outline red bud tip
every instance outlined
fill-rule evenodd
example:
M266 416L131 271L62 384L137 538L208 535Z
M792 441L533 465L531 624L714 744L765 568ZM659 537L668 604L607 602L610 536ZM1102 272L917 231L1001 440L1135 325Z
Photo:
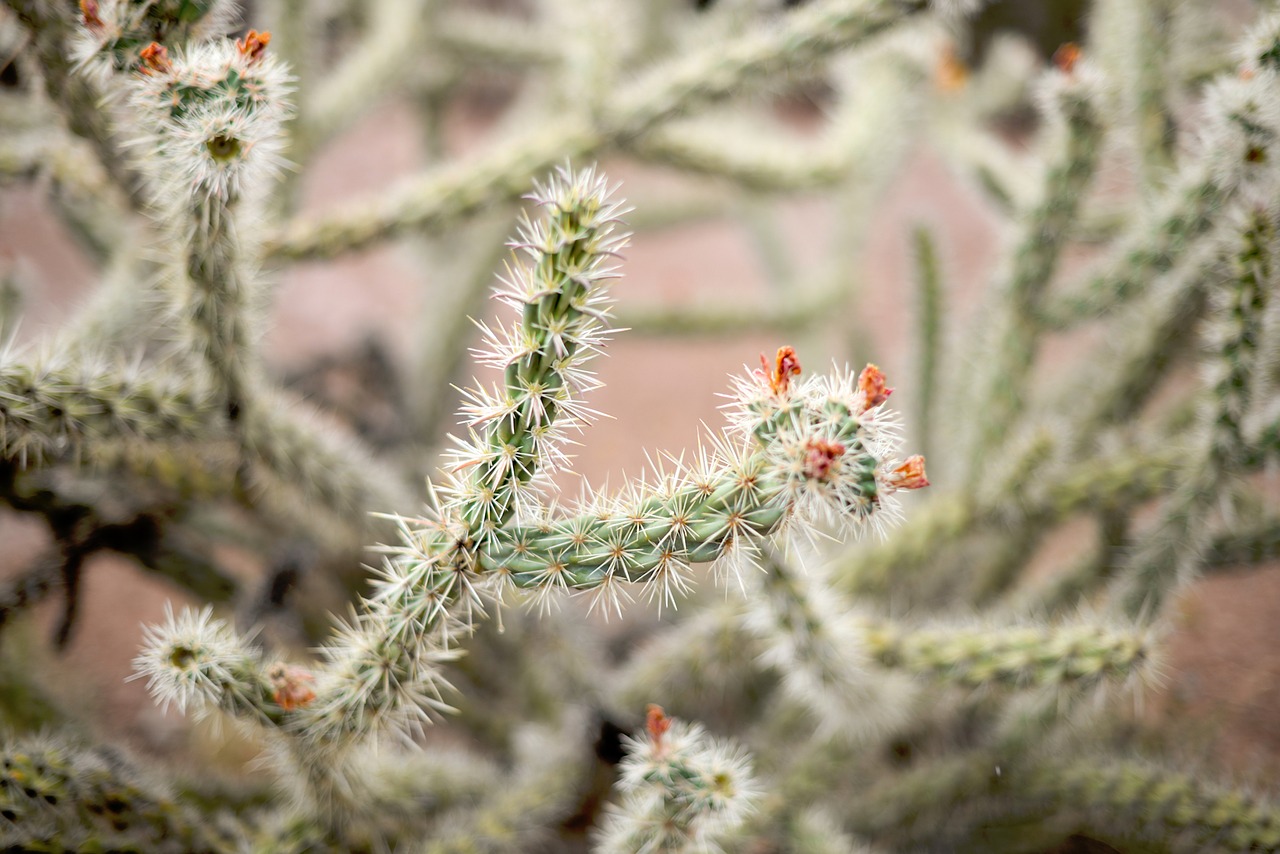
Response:
M876 365L868 364L859 375L857 385L858 389L863 395L862 413L885 402L894 390L887 387L884 375Z
M783 346L778 349L774 366L770 367L764 353L760 355L762 368L758 376L764 379L773 394L779 396L785 395L789 391L791 377L801 374L801 368L795 349L789 346Z
M237 40L236 45L240 52L251 63L261 60L271 40L271 34L267 31L260 32L250 29L244 38Z
M847 449L843 444L819 438L810 438L806 443L806 456L804 464L804 473L809 479L818 480L826 480L835 462Z
M646 728L655 747L660 747L663 736L670 729L672 722L671 718L667 716L662 708L655 704L649 704L646 713Z
M80 0L79 6L82 14L84 24L89 27L100 28L104 27L105 23L99 15L100 9L99 3L95 0Z
M962 88L967 82L969 75L969 70L957 53L954 44L947 43L941 51L935 73L938 87L945 92L955 92Z
M896 490L911 490L924 488L930 485L925 472L925 458L921 455L913 455L900 465L892 470L884 480Z
M1052 60L1055 66L1063 73L1069 75L1073 74L1075 67L1082 57L1083 52L1079 45L1073 42L1068 42L1061 45L1054 53Z
M139 53L141 63L140 69L144 74L161 73L166 73L172 70L172 63L169 58L167 48L153 41Z
M300 668L280 663L272 666L267 675L273 689L272 700L286 712L305 707L314 700L316 695L310 684L314 682L314 675Z

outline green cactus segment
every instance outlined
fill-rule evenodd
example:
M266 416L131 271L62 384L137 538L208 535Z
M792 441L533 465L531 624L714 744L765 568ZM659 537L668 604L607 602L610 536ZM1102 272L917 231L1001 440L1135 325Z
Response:
M1046 300L1039 312L1039 319L1049 329L1064 329L1101 315L1139 294L1153 279L1170 271L1183 259L1188 248L1209 233L1221 208L1234 194L1235 187L1221 182L1216 174L1198 174L1182 178L1181 186L1172 190L1162 206L1162 213L1154 225L1129 236L1120 251L1076 290ZM1191 169L1203 172L1203 166L1197 162Z
M87 851L230 852L238 848L226 832L226 827L189 812L182 805L133 778L119 758L36 741L6 744L0 757L0 842L28 851Z
M165 441L176 435L196 438L205 433L214 409L210 396L198 384L174 374L115 371L94 372L84 367L52 363L41 365L11 363L0 367L0 452L5 458L28 462L80 452L91 452L93 444L129 439Z
M1280 811L1274 805L1241 791L1211 785L1188 775L1134 762L1113 764L1100 760L1041 765L1025 775L1010 774L1010 789L1026 784L1028 796L1047 798L1066 811L1083 813L1083 824L1089 831L1114 841L1131 841L1157 844L1172 851L1273 851L1280 847Z
M635 513L602 518L587 516L559 522L546 531L521 528L505 532L495 547L483 549L479 556L482 568L510 573L517 587L538 587L545 583L549 564L562 566L571 587L583 589L595 586L612 574L630 582L641 581L668 562L699 563L714 561L736 537L758 538L769 535L786 518L785 485L779 477L765 475L761 458L755 458L742 468L755 481L746 487L731 479L718 485L700 501L701 489L692 486L666 499L650 499L638 507Z
M251 306L255 277L246 259L253 256L251 238L236 227L245 201L258 195L279 167L283 120L290 115L284 71L265 51L268 39L252 32L239 42L220 41L194 47L170 59L167 54L150 54L149 64L131 79L131 102L139 117L140 142L157 155L145 172L150 193L174 244L187 248L178 258L173 275L188 284L184 308L191 320L189 334L224 396L227 417L235 423L251 403L257 368Z
M247 401L252 359L252 336L245 320L249 282L239 262L240 247L232 231L231 217L223 202L213 201L207 207L201 204L197 218L209 221L208 229L195 232L200 236L192 241L186 261L187 275L191 285L188 308L197 345L211 373L218 381L226 401L226 413L231 420L237 420Z
M1211 357L1208 367L1214 377L1202 418L1206 436L1203 445L1195 450L1158 523L1137 550L1118 583L1116 601L1128 616L1152 615L1172 590L1198 573L1202 556L1210 545L1209 520L1224 487L1244 463L1246 445L1240 424L1250 405L1256 383L1254 373L1269 293L1276 287L1276 225L1271 213L1255 210L1246 217L1235 259L1235 272L1226 285L1211 295L1213 324L1204 331Z
M1152 649L1148 635L1138 631L1112 630L1093 625L984 629L942 628L912 629L885 623L867 625L864 637L869 654L882 665L973 687L1000 683L1017 686L1054 685L1091 685L1135 675L1150 660Z
M283 121L291 115L288 80L281 66L266 52L270 35L253 33L236 42L220 41L194 47L170 57L166 52L148 52L148 65L130 79L131 103L138 110L139 124L157 150L169 170L177 169L177 175L154 172L148 176L156 202L164 208L209 196L227 202L242 196L242 184L255 185L277 168ZM183 227L195 227L195 233L217 225L200 219Z
M190 705L196 708L215 707L235 717L278 724L284 720L284 711L275 701L275 691L263 665L261 651L252 646L224 621L213 619L211 605L199 612L186 610L176 617L169 611L166 623L146 628L146 644L134 661L136 675L148 678L148 687L159 702L166 706L173 704L183 711Z
M768 450L762 450L738 463L728 465L712 478L644 499L631 508L614 514L588 514L543 526L518 527L502 531L494 544L482 547L477 555L478 570L508 573L517 587L537 587L547 583L549 566L556 566L569 586L579 589L591 588L614 576L629 582L648 581L667 564L710 563L735 546L760 540L774 533L795 509L799 475L780 469ZM871 513L879 500L879 485L876 478L877 460L865 451L857 439L847 439L860 425L850 416L828 435L845 438L850 444L842 458L843 476L862 500L861 506L845 498L846 510L855 517Z
M1060 146L1046 173L1043 198L1026 214L1007 278L998 285L1002 308L992 341L991 363L986 373L987 387L983 392L984 410L969 471L975 478L1025 406L1027 380L1040 343L1040 326L1036 317L1066 244L1066 238L1097 167L1103 129L1091 87L1070 72L1058 72L1052 82L1062 88L1055 99L1057 111L1049 117L1062 122Z
M626 242L626 235L618 232L619 205L609 202L607 183L590 170L573 177L563 169L557 179L531 196L546 211L537 223L527 219L514 246L528 255L531 263L510 273L509 289L499 295L521 312L520 324L505 338L491 332L492 362L503 363L503 387L499 393L474 392L469 410L473 426L483 427L482 447L459 451L459 466L470 468L470 488L457 496L458 507L474 536L484 540L514 517L522 494L539 471L554 467L558 455L555 431L583 424L590 415L575 398L593 383L580 369L606 336L605 285L615 276L608 262Z
M857 832L898 850L943 850L1000 852L1043 850L1075 832L1115 845L1120 850L1162 851L1182 853L1275 851L1280 845L1280 811L1275 804L1243 790L1214 784L1143 761L1116 761L1103 755L1061 761L1048 757L1019 757L978 750L967 755L924 764L881 786L853 806L848 817Z
M1241 423L1251 400L1259 348L1263 339L1268 297L1277 284L1277 230L1275 218L1265 210L1255 210L1249 215L1243 232L1231 288L1219 294L1215 310L1220 326L1214 354L1218 363L1216 383L1211 388L1216 405L1211 431L1211 454L1217 464L1234 466L1246 442Z

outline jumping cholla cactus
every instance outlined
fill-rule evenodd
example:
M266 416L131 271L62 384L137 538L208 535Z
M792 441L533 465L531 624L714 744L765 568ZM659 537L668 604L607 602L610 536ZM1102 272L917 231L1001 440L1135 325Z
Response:
M542 216L526 220L513 245L526 261L509 269L497 297L518 316L508 328L485 328L482 362L503 372L499 386L471 390L463 409L471 434L458 440L444 481L433 490L433 503L422 518L395 517L403 541L389 553L360 612L339 628L318 669L271 661L209 612L186 611L153 629L136 665L159 702L202 711L216 709L272 729L318 791L312 794L338 819L367 812L372 804L357 782L344 779L346 753L371 748L370 737L409 733L433 711L446 711L444 664L454 657L457 639L473 632L475 618L501 606L512 591L529 591L544 610L559 593L582 593L595 597L591 607L621 615L633 583L659 605L674 606L692 588L691 564L706 563L741 586L771 537L812 537L822 522L854 527L895 513L894 493L928 486L922 456L896 459L895 419L883 408L891 392L878 368L799 379L801 364L790 346L735 383L729 431L711 437L690 462L673 457L665 468L615 494L596 493L568 512L556 512L547 475L564 464L563 435L591 420L581 395L598 383L584 366L610 335L608 285L616 276L612 263L626 241L604 176L565 169L532 196ZM698 731L681 731L662 744L697 743ZM689 845L703 836L690 815ZM651 850L684 850L664 841ZM706 811L733 813L718 802Z
M997 42L980 70L960 61L956 39L984 37L982 4L915 0L810 0L770 12L757 0L531 0L524 18L426 0L258 3L275 32L242 29L230 0L4 0L0 46L40 88L0 95L0 175L48 175L65 195L63 217L104 264L104 281L86 311L38 350L0 353L0 498L47 521L55 545L0 595L0 623L61 589L67 595L56 643L70 639L85 562L99 551L122 551L199 599L148 628L133 667L160 706L232 722L273 771L273 790L146 770L113 750L78 748L64 734L11 737L0 749L0 843L24 850L517 852L591 846L602 852L1057 850L1073 834L1146 850L1280 850L1280 812L1271 801L1119 754L1136 743L1119 703L1156 682L1173 599L1198 573L1275 556L1280 526L1250 476L1280 453L1276 363L1280 363L1280 15L1262 13L1228 51L1205 23L1218 9L1206 0L1097 0L1088 45L1063 44L1047 69ZM655 455L643 476L569 500L560 493L575 438L592 441L592 360L624 324L641 335L825 329L861 339L850 258L877 199L877 181L922 127L1010 220L1010 248L973 332L945 336L941 261L930 229L917 231L919 370L903 427L881 369L804 371L796 347L781 346L730 382L723 430L708 430L697 451ZM382 456L308 418L265 368L258 343L273 264L332 256L409 233L432 275L458 283L432 292L412 381L423 388ZM780 288L766 307L615 308L611 294L632 225L694 221L710 212L742 221ZM307 166L326 139L389 89L410 96L437 165L383 194L333 212L296 214L290 159ZM495 257L423 238L457 228L484 245L483 212L523 197L528 204L495 297L504 318L480 321L474 362L497 378L459 389L463 427L422 492L414 492L468 340L470 301L489 287ZM270 635L240 632L284 605L301 563L353 565L352 550L377 540L383 560L368 580L334 569L356 604L312 657ZM509 109L519 134L456 163L445 157L442 114L463 81L500 65L537 78ZM838 197L832 267L812 285L757 193L820 189ZM784 76L830 113L817 137L800 139L767 118L768 132L726 133L721 101ZM618 154L718 179L731 190L626 209L600 171L569 165ZM1047 337L1091 322L1106 329L1109 358L1088 360L1060 401L1036 382ZM1045 535L1079 516L1095 518L1096 543L1050 574L1031 568ZM267 592L252 603L211 553L224 541L268 555ZM1017 157L983 123L1033 109L1043 121L1033 160ZM1205 375L1169 412L1151 398L1195 340ZM1135 202L1092 191L1118 151L1131 155ZM1073 244L1089 242L1101 255L1078 284L1055 281ZM929 486L923 455L900 455L901 432L929 453L936 486L902 513L899 493ZM26 729L56 723L33 689ZM1194 100L1195 144L1174 146ZM711 575L718 604L697 587ZM605 643L585 628L609 622Z

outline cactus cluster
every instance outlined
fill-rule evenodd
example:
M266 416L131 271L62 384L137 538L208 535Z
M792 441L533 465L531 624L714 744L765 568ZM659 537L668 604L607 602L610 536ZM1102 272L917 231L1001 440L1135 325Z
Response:
M1210 0L1096 0L1085 42L1047 45L1032 16L1003 33L1000 14L1018 4L896 0L535 0L506 4L263 0L246 21L232 0L5 0L0 7L0 199L32 179L102 278L81 313L45 337L18 327L25 269L0 260L0 492L5 508L44 521L49 544L0 588L1 844L16 850L798 852L1091 850L1276 850L1280 811L1265 795L1175 770L1182 731L1135 713L1144 697L1170 697L1188 586L1202 575L1275 560L1280 522L1263 478L1280 451L1280 261L1280 15L1260 9L1218 28ZM696 447L653 452L643 472L572 495L573 445L603 442L594 358L628 328L635 337L730 337L748 359ZM284 268L392 242L416 260L427 309L407 355L371 343L346 394L273 366L262 345ZM1006 224L1005 249L971 327L962 327L944 228L914 229L914 376L899 397L865 348L885 346L879 294L861 292L865 244L889 184L916 159L919 139ZM182 595L134 638L133 678L172 719L137 746L145 762L106 746L115 725L66 704L67 686L41 677L26 612L61 597L54 647L75 649L102 552L123 555ZM613 296L630 241L713 222L738 226L773 283L763 298L666 304ZM364 199L319 212L300 203L332 140L384 101L421 119L423 170ZM452 155L456 112L487 85L507 93L494 142ZM832 244L821 264L770 196L818 195ZM1064 382L1047 382L1058 336L1098 330ZM629 180L631 210L595 160L664 166ZM662 410L679 417L692 360L664 380ZM502 226L520 220L486 311ZM797 133L794 103L808 100L816 130ZM214 740L259 764L213 760ZM462 424L451 436L441 416L456 404ZM272 787L244 782L264 766Z

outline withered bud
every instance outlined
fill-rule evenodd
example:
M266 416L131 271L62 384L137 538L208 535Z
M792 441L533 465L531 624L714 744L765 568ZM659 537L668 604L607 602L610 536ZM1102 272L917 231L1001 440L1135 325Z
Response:
M655 704L648 704L646 712L646 727L656 750L660 750L663 737L670 728L672 723L671 718L666 715L662 707Z
M804 465L804 472L807 477L814 480L826 480L837 459L847 451L846 446L841 443L815 437L810 439L805 443L806 455Z
M261 60L271 40L271 34L267 31L260 32L250 29L243 39L237 40L236 44L239 51L252 63Z
M760 355L762 369L759 375L764 379L773 394L779 396L785 395L789 391L791 377L801 374L801 367L796 352L792 346L783 346L778 349L774 365L770 366L764 354Z
M168 54L167 48L153 41L139 53L139 57L141 62L140 69L144 74L161 73L171 72L173 66Z
M286 712L305 707L314 700L316 695L310 684L314 682L314 675L303 669L280 662L273 665L268 672L268 679L273 689L272 700Z
M1082 57L1083 52L1079 45L1073 42L1068 42L1061 45L1055 52L1052 58L1054 64L1063 74L1072 75L1077 64Z
M97 0L80 0L79 5L82 14L83 22L86 26L94 28L101 28L105 26L105 22L100 18L100 7Z
M953 43L948 42L941 50L936 69L936 78L939 88L946 92L956 92L966 84L970 73L968 68L960 58Z
M858 376L857 387L863 396L862 412L865 412L885 402L894 390L887 387L886 378L877 366L869 363Z
M923 455L913 455L890 472L883 480L896 490L911 490L923 488L930 485L925 472L925 459Z

